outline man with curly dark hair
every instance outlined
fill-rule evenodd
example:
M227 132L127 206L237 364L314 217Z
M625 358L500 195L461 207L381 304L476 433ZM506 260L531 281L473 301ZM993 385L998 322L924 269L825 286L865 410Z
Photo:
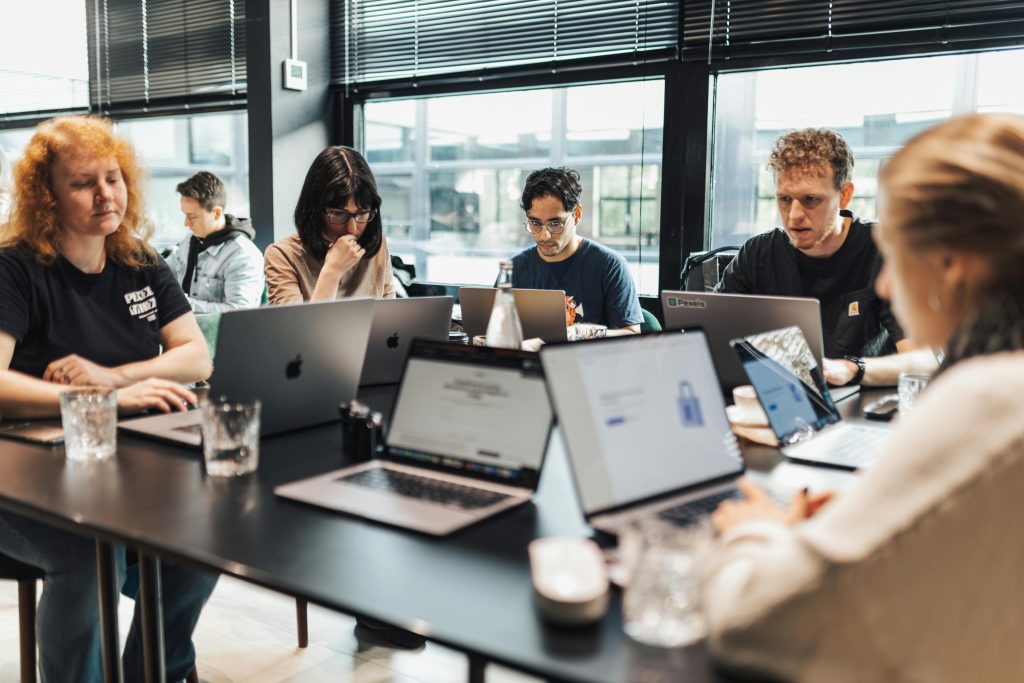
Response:
M776 196L782 227L748 239L726 270L716 291L730 293L806 297L820 300L824 340L824 373L829 382L838 386L849 384L895 384L901 371L934 369L935 360L927 350L914 351L917 347L904 337L887 304L875 295L875 283L883 262L872 236L873 222L862 220L848 209L854 193L854 155L845 140L833 130L811 128L791 132L779 138L767 164L775 178Z
M513 286L517 288L564 290L567 302L567 323L578 322L594 323L607 326L612 334L638 334L643 318L635 285L624 258L620 254L578 234L577 229L583 215L579 172L565 168L546 168L532 172L527 179L523 193L521 207L525 213L524 227L532 236L535 244L513 257Z

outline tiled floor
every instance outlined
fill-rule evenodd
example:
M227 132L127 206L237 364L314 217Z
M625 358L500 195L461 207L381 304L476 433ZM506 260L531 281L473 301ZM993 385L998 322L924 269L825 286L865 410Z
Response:
M195 639L198 652L198 667L201 679L209 683L464 683L467 675L466 657L431 643L417 651L402 651L361 643L353 633L354 619L313 606L309 608L309 648L300 649L296 647L295 600L223 576L200 620ZM16 582L0 581L0 683L18 683L18 635ZM537 683L535 679L492 665L487 672L488 683ZM126 634L132 611L132 603L123 598L120 611L122 636Z

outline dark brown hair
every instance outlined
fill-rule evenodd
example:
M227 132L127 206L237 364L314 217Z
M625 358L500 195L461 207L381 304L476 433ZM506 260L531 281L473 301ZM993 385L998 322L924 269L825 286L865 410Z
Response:
M521 200L521 208L525 211L529 211L534 200L547 195L559 199L562 203L565 210L571 212L578 206L582 190L580 182L580 175L577 171L567 168L545 168L532 172L527 178Z
M325 258L329 245L322 235L324 227L324 210L329 207L342 209L352 198L360 209L374 210L374 217L370 220L358 241L365 250L365 260L374 257L379 250L383 240L383 230L380 212L381 202L374 177L364 157L357 150L342 146L333 146L325 149L315 158L307 173L294 213L295 224L300 239L307 250L320 260Z
M216 207L226 208L227 196L226 188L222 180L214 174L206 171L200 171L188 179L178 184L175 190L182 196L194 199L205 211L210 212Z

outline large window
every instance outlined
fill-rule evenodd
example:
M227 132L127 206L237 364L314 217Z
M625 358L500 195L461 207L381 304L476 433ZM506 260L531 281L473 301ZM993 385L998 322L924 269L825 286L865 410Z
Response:
M1024 82L1018 76L1024 69L1024 50L995 52L723 74L717 78L713 151L712 246L739 245L747 238L780 224L774 197L774 179L764 166L777 138L790 130L807 127L830 127L840 132L852 147L855 157L855 196L851 208L862 217L874 218L878 167L916 133L954 115L980 111L1010 111L1024 113Z
M530 171L547 166L567 166L580 171L584 191L581 233L624 254L641 293L657 292L664 81L654 80L403 100L369 101L363 108L362 147L375 174L383 199L382 214L391 251L416 264L420 279L460 283L493 284L498 261L533 243L523 226L524 215L519 205L524 182Z
M131 140L147 174L145 197L149 216L156 230L151 241L159 250L174 245L188 234L180 208L176 185L198 171L205 170L215 173L225 182L228 192L228 213L249 217L247 116L244 112L221 113L118 121L119 130ZM0 144L12 164L20 158L35 129L0 130Z
M74 109L85 110L88 106L88 67L85 24L86 3L61 0L34 0L30 2L5 2L0 14L3 18L0 24L0 118L37 112Z

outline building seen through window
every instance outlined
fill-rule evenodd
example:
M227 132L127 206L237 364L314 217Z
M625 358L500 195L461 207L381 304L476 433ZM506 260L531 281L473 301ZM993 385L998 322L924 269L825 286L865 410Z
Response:
M531 171L548 166L568 166L582 175L584 214L579 233L623 253L642 293L657 292L664 85L662 79L535 90L460 95L418 99L371 101L363 106L362 148L375 174L383 200L382 215L391 251L416 264L420 279L492 285L497 274L497 262L532 243L520 204L524 181Z
M850 209L864 218L876 218L877 176L880 165L914 135L957 114L998 111L1024 113L1024 82L1018 76L1024 69L1024 50L992 52L721 74L717 79L715 107L711 215L711 246L741 245L748 237L779 225L773 176L764 166L777 138L790 130L808 127L828 127L839 131L851 146L855 156L855 195Z

